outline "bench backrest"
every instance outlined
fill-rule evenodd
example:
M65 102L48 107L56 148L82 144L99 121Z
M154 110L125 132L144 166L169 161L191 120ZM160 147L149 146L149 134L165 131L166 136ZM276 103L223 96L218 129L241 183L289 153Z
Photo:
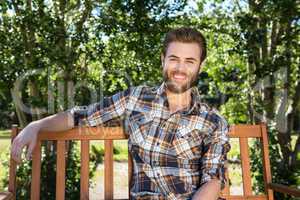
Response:
M104 140L105 145L104 170L104 195L105 199L113 199L113 140L127 139L122 127L91 127L82 128L82 127L58 133L48 132L41 132L38 137L38 141L32 157L32 167L31 200L39 200L40 198L41 155L41 141L46 140L52 140L57 142L57 159L56 188L56 199L61 200L65 199L65 187L66 147L66 141L73 140L79 140L81 147L81 168L80 195L82 200L89 199L89 162L90 140ZM271 183L271 176L266 126L263 124L259 125L235 125L230 127L230 138L238 138L240 145L241 162L243 186L243 195L231 195L230 193L229 180L227 183L221 195L228 200L244 200L248 199L263 200L273 200L273 191L269 189L268 184ZM250 138L259 138L261 142L263 165L265 188L266 193L262 195L254 195L252 192L252 187L250 169L250 162L248 140ZM16 195L16 163L10 158L9 183L9 191ZM128 170L129 184L132 171L132 162L129 153L128 166ZM12 129L12 140L20 131L15 125ZM227 177L230 172L227 171Z

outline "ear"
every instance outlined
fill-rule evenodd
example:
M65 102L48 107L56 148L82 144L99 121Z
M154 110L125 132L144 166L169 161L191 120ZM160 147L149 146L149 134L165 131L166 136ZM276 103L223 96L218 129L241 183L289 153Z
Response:
M161 54L161 63L162 69L164 66L164 56L162 52Z
M203 70L202 66L200 64L198 74L201 74Z
M203 70L203 66L204 68L205 61L203 61L200 63L199 70L198 74L200 74Z

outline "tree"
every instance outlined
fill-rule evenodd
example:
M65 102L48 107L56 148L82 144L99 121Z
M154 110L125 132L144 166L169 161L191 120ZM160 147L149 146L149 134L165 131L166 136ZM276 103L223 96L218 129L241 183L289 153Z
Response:
M300 163L299 108L300 97L299 74L299 11L297 11L297 1L273 1L269 0L255 1L207 1L203 3L198 3L198 13L196 12L197 19L204 28L212 31L208 37L212 46L213 58L209 58L207 65L207 71L213 86L218 85L217 94L221 91L227 100L220 108L226 115L230 122L239 123L254 123L266 122L269 128L270 146L270 157L274 182L290 185L299 185L300 176L299 169ZM261 170L261 165L257 162L260 154L253 155L253 170ZM256 177L258 181L263 179L262 172ZM259 184L259 191L263 190L263 185ZM285 198L276 194L278 199Z
M1 45L0 68L5 73L1 73L0 91L6 96L11 97L9 88L15 88L11 91L13 98L4 98L8 102L14 100L15 105L10 109L16 109L19 124L23 127L29 122L55 112L65 110L77 104L83 105L92 103L89 97L96 93L96 97L91 99L95 101L100 100L98 93L108 95L132 85L138 84L152 76L151 83L157 82L157 74L160 70L158 51L161 37L165 31L161 32L161 27L168 28L168 23L176 20L171 14L183 9L185 1L176 3L177 6L173 6L164 1L107 1L83 0L79 1L69 0L9 0L0 2L0 36L3 41ZM67 161L70 180L67 184L72 187L67 192L74 200L78 194L78 155L74 154L75 144L69 142ZM44 172L43 183L53 183L54 171L49 169L55 163L55 146L51 149L52 143L43 144L47 149L44 155L43 166ZM26 185L25 174L30 173L30 165L26 164L19 169L19 173L23 175L22 181ZM55 187L41 187L45 199L50 199ZM19 190L20 197L27 199L29 190ZM23 101L29 108L28 112L20 105ZM19 83L20 88L14 87L15 83ZM148 37L145 33L151 33ZM92 84L92 88L86 83ZM157 55L157 59L153 60Z
M251 122L256 123L260 121L264 121L268 123L271 130L273 129L271 137L275 137L273 141L271 138L271 145L275 145L279 142L279 147L276 154L280 156L280 162L273 162L273 168L274 178L276 182L282 182L283 184L296 185L299 180L299 171L300 161L299 156L300 150L299 101L300 103L299 46L299 15L297 9L296 1L249 1L249 10L237 16L240 25L245 34L240 37L245 39L245 43L241 45L246 49L248 72L248 84L251 89L248 102L248 106L250 111ZM296 138L296 144L292 145L292 138L293 134Z

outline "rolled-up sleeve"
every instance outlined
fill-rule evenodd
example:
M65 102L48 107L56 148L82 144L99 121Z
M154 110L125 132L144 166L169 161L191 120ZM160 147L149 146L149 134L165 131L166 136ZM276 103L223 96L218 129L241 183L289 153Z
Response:
M96 103L92 104L88 106L76 106L68 111L73 115L74 119L74 125L77 126L96 126L104 123L113 119L122 119L122 118L126 112L128 100L129 99L132 88L128 88L128 89L121 92L119 92L109 97L105 97L100 101Z
M227 180L225 176L227 157L227 153L229 152L230 148L228 132L229 132L229 125L223 117L217 116L217 125L214 131L204 141L204 150L202 159L201 172L201 178L200 185L201 185L215 178L219 179L221 184L221 188L223 189Z

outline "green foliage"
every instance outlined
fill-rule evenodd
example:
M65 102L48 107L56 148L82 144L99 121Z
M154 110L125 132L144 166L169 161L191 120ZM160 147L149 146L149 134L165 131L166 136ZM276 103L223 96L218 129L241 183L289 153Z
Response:
M185 1L150 0L142 1L98 1L94 0L82 1L49 1L33 0L31 1L0 1L0 96L0 127L10 128L11 123L24 124L56 112L70 108L76 104L83 105L97 101L104 95L109 95L133 85L147 84L152 85L159 83L162 79L160 62L161 42L165 33L171 28L183 25L196 27L206 36L208 45L208 57L199 78L199 87L203 100L218 108L230 124L247 123L258 123L266 119L270 129L270 154L274 182L299 185L299 143L297 138L292 145L292 136L299 137L300 123L299 45L299 13L297 9L297 1L285 0L254 1L208 0L189 3ZM34 109L43 107L47 111L36 115L26 113L17 109L11 95L16 80L23 77L24 73L32 74L25 77L20 93L24 103ZM257 183L255 190L262 191L262 178L259 152L253 152L253 169ZM71 170L67 182L70 188L69 193L78 194L78 173ZM68 158L72 167L77 170L78 155L69 150ZM98 147L91 147L94 154L99 156L90 157L96 162L100 162L104 152ZM115 145L115 158L122 160L127 151ZM282 121L287 121L288 130L280 132L278 128ZM29 169L28 164L19 168L24 177ZM49 169L53 161L53 154L45 152L45 156L49 156ZM44 176L50 180L53 172L49 171L49 177ZM280 200L285 199L281 195ZM287 98L283 98L284 93Z
M274 127L270 126L268 127L269 133L269 156L270 162L272 169L272 180L273 182L296 187L299 185L299 168L294 171L288 170L288 163L282 162L282 155L280 152L280 148L278 144L278 138L276 137L277 131ZM263 174L262 158L261 145L261 141L257 140L254 144L251 149L251 169L253 172L252 174L256 181L253 186L253 190L257 193L261 193L261 192L265 191L264 179ZM275 199L284 199L288 200L293 199L293 197L279 193L275 193Z
M198 7L204 12L200 14L202 22L197 22L206 30L210 21L209 31L214 30L207 37L210 44L212 56L208 58L205 69L208 74L206 95L216 98L209 98L221 111L231 124L242 123L259 123L263 121L268 123L271 167L273 182L296 186L300 179L299 173L300 159L296 157L299 152L299 105L300 99L299 66L299 18L296 9L295 1L250 1L246 2L218 1L211 0ZM261 154L257 151L258 143L252 149L252 160L255 192L262 192L264 185L262 171ZM289 197L276 193L276 199L291 199ZM298 142L292 143L293 134ZM209 8L205 11L204 7Z
M104 148L100 146L101 147L98 147L94 145L91 146L92 155L90 155L90 160L92 160L96 162L97 163L101 163L103 162L104 152Z

